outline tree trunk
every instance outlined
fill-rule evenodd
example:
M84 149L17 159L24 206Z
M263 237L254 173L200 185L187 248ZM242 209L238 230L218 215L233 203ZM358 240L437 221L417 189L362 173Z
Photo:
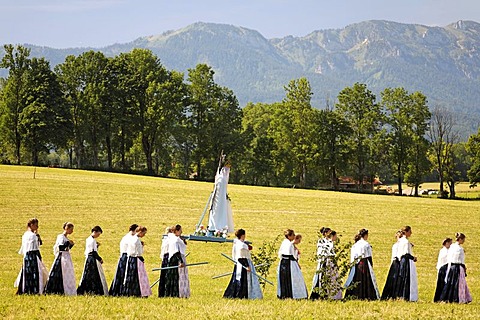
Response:
M142 144L147 163L147 171L149 175L154 175L153 165L152 150L153 140L151 143L148 138L143 135L142 136Z
M112 155L111 140L110 135L107 135L106 138L106 145L107 153L108 169L111 170L112 168L113 158L112 160Z
M16 146L15 152L17 163L17 165L20 165L21 163L21 152L20 154L21 146L21 137L19 132L17 128L15 128L15 148Z
M455 181L452 179L449 184L450 193L449 197L451 198L449 199L454 199L456 198L455 185Z
M403 195L402 184L401 170L401 166L399 164L397 167L398 188L399 194L401 196Z

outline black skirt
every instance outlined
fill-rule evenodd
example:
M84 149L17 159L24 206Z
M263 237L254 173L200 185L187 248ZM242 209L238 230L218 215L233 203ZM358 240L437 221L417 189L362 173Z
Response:
M23 263L21 275L20 282L18 286L17 294L41 294L44 292L40 292L40 281L39 268L38 264L37 257L41 259L41 256L39 250L35 250L27 252L24 258Z
M109 291L109 295L114 296L118 296L122 295L122 290L123 284L125 277L125 272L128 258L126 253L122 253L117 265L115 276L111 284Z
M168 269L165 276L166 280L165 287L165 296L170 297L179 297L179 275L178 268L174 268ZM183 262L180 252L176 252L168 261L168 266L177 266Z
M248 299L248 284L247 271L245 268L241 268L241 270L237 270L237 263L234 267L232 276L230 281L224 293L223 298L233 298ZM247 268L249 267L248 263L248 259L244 258L239 258L238 261L239 263ZM237 272L241 272L240 280L237 280Z
M448 272L447 279L445 283L444 287L440 296L440 301L448 302L452 302L459 303L459 284L460 268L465 268L463 264L454 264L452 263Z
M398 273L400 265L399 261L396 257L392 262L389 271L383 291L381 296L381 300L384 300L391 299L395 298L394 289L397 285L398 277Z
M166 285L166 278L167 270L161 270L160 273L160 279L158 285L159 285L158 290L158 296L161 297L165 297L166 295L165 287ZM161 268L164 268L168 266L168 262L169 254L167 253L165 254L164 255L162 261Z
M128 257L126 271L125 280L122 287L121 295L126 296L136 296L140 297L141 295L139 280L138 271L138 259L141 259L141 257Z
M86 260L83 274L81 283L77 289L77 294L82 295L82 294L101 295L105 295L99 272L97 266L97 262L98 252L95 256L95 252L88 255Z
M446 273L448 268L448 264L445 264L440 268L438 272L437 279L436 288L434 298L434 302L439 302L442 293L445 285Z
M371 275L371 271L368 263L372 258L371 257L362 259L354 266L355 272L352 284L356 284L351 288L347 289L346 292L345 297L353 297L358 299L367 300L376 300L378 299L374 284Z
M393 298L403 299L409 302L410 298L410 289L411 279L410 274L411 276L410 269L410 260L413 260L414 258L411 254L406 254L401 257L399 264L399 269L397 275L397 281L395 282L395 286L393 292L394 295Z
M279 279L280 291L280 295L278 295L278 298L283 299L289 298L293 298L292 280L291 273L291 261L296 259L291 255L282 255L282 258L280 262L279 269L279 273L278 275Z
M46 283L45 293L48 294L58 294L63 295L64 293L63 277L61 261L62 257L62 252L60 252L54 262L54 264L51 271L50 272L47 284Z

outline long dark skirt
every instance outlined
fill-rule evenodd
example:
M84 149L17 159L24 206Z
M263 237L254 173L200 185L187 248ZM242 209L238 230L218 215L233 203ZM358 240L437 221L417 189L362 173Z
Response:
M81 282L77 290L77 294L84 294L101 295L105 295L104 291L98 268L97 267L97 261L93 255L88 255L86 260Z
M138 272L138 257L128 257L127 265L126 270L125 280L122 287L121 295L126 296L141 296L140 286Z
M371 257L367 258L363 258L354 266L355 270L354 276L351 284L356 284L351 288L347 289L346 292L345 297L354 297L358 299L367 300L378 300L377 293L374 282L374 279L372 279L371 272L369 265L369 260Z
M233 298L248 299L248 285L247 270L244 268L237 269L238 265L237 263L234 267L233 273L230 281L224 293L223 298ZM241 258L237 260L240 264L248 268L248 260L245 258ZM240 280L237 280L237 272L240 272L241 274Z
M18 287L17 294L41 294L44 292L40 292L40 276L38 263L37 258L41 258L40 253L38 250L27 252L24 258L22 268L20 280Z
M115 296L119 296L122 295L123 281L124 283L126 267L128 258L126 253L122 253L121 257L119 259L116 270L115 276L111 284L109 291L109 295Z
M161 297L165 297L166 295L165 287L166 285L166 278L167 270L161 270L160 273L160 279L158 285L159 285L158 290L158 296ZM167 253L165 254L164 255L162 261L161 268L164 268L168 266L168 262L169 254Z
M165 296L170 297L179 297L179 273L178 268L171 268L173 269L168 269L165 276L166 280L165 287ZM168 261L168 266L177 266L184 261L182 261L181 254L177 251Z
M381 296L381 300L393 299L395 296L394 289L397 285L398 278L398 274L400 266L399 260L396 257L392 262L389 271L383 291Z
M406 254L401 257L399 265L398 276L394 289L394 298L403 299L409 301L410 299L411 272L410 271L410 260L413 260L413 256Z
M466 283L465 266L462 264L451 264L448 272L447 279L440 297L440 301L460 303L468 303L472 301L472 298L469 291L468 287Z
M59 294L63 295L64 293L63 274L61 261L62 257L61 253L59 254L58 254L54 262L54 264L50 272L47 284L45 289L45 293L48 294Z
M434 298L434 302L439 302L440 300L441 295L443 291L445 284L446 275L448 267L448 264L445 264L440 268L438 272L437 279L436 288Z
M281 299L293 298L292 278L291 273L291 260L295 258L292 256L287 256L283 255L279 265L278 275L279 289L279 294L276 296Z

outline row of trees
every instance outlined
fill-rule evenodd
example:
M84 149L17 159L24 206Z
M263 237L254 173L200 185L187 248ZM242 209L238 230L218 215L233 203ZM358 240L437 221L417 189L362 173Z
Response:
M470 169L468 162L479 155L479 136L472 136L467 144L459 143L453 115L440 107L429 111L426 97L419 92L410 93L402 88L386 88L379 99L363 84L357 83L340 91L334 106L329 100L323 110L311 106L312 89L306 78L292 80L285 88L285 97L282 102L249 104L242 110L233 92L215 83L213 69L200 63L186 75L166 69L150 50L138 49L109 58L98 52L90 51L77 56L69 56L52 70L44 58L29 58L29 49L7 45L0 67L9 69L8 77L0 81L0 156L3 162L25 163L39 165L54 162L65 166L129 172L136 171L165 176L205 179L213 178L219 153L223 150L234 163L233 182L260 185L315 187L327 186L338 190L340 176L353 176L359 190L364 190L377 177L390 181L396 180L401 194L403 182L413 186L417 195L420 183L434 170L442 187L447 182L452 197L459 173L467 167L472 182L478 181L480 163L474 161Z

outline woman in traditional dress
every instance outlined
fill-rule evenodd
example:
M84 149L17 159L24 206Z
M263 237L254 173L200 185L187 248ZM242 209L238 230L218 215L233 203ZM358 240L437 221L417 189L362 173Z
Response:
M445 285L445 281L447 274L448 262L447 258L449 249L452 243L452 238L447 238L442 243L443 247L440 249L438 257L437 266L436 266L438 274L437 275L437 281L435 293L434 298L434 302L440 301L440 297L443 291Z
M132 224L129 228L129 232L121 239L120 244L120 257L117 266L114 279L111 284L109 291L109 295L114 296L120 296L122 293L122 288L125 277L125 273L128 256L127 258L127 250L128 244L132 237L135 235L136 231L135 231L138 226L137 224Z
M472 298L466 282L466 276L465 255L464 250L461 245L465 243L465 235L462 233L455 233L456 242L451 245L448 251L447 262L448 260L448 266L446 282L440 297L440 301L460 303L468 303L472 301Z
M168 241L171 237L170 235L173 235L173 232L175 228L170 226L165 229L165 234L162 238L160 257L162 261L161 266L161 268L164 268L168 266L169 255L168 250L169 246ZM161 297L165 297L166 295L165 289L166 281L166 276L167 270L163 269L161 270L160 271L160 277L158 283L158 296Z
M98 255L98 247L99 245L96 240L103 232L100 226L96 226L90 231L92 231L91 235L86 240L86 244L85 253L86 259L81 279L77 290L77 294L108 295L108 289L102 265L104 260Z
M397 280L396 280L393 292L393 298L402 299L408 301L418 301L418 283L416 267L415 263L417 259L413 254L413 244L408 240L412 234L412 230L410 226L405 226L401 229L403 236L398 240L397 257L399 261L399 269L397 273Z
M168 262L168 267L175 267L167 270L166 276L165 295L168 297L173 297L188 298L190 295L190 285L188 275L188 271L185 254L186 248L186 242L181 238L182 228L180 225L176 225L171 236L168 240L169 249L168 250L169 257Z
M310 300L323 299L341 300L342 296L341 285L337 282L338 274L338 268L335 262L335 255L334 244L337 240L337 236L335 231L324 227L320 231L324 237L317 242L317 256L318 260L317 269L313 278L312 291L310 296Z
M372 249L369 243L367 242L368 238L368 229L361 229L354 238L355 242L351 249L351 263L354 263L351 269L350 274L346 282L345 287L347 288L345 297L352 297L364 300L377 300L380 298L375 276L373 270Z
M58 294L70 296L73 296L77 294L76 289L76 282L72 259L70 253L70 249L74 246L74 242L68 238L68 235L72 234L74 229L73 223L69 222L65 222L63 226L63 233L58 235L53 249L54 249L55 260L51 268L45 291L46 294Z
M397 281L399 268L399 260L397 257L397 251L398 247L399 239L403 237L403 234L401 230L398 230L395 234L396 241L392 247L392 255L390 268L387 277L386 282L382 294L381 299L384 300L394 298L394 290Z
M295 235L294 230L288 229L284 231L285 238L280 247L278 255L280 259L277 271L277 281L278 285L277 290L277 297L281 299L291 298L296 299L304 299L308 297L305 282L301 271L297 261L294 256L295 252L293 242Z
M39 249L39 247L42 243L40 236L38 233L38 221L35 217L27 222L27 230L22 237L22 245L18 253L24 255L22 268L13 286L18 287L17 294L43 294L46 282L48 278L48 272L41 259L41 255Z
M147 231L147 228L143 226L138 226L135 231L135 235L128 240L127 247L127 254L128 258L126 266L125 279L122 288L122 295L127 296L147 297L151 295L152 291L149 284L148 278L144 264L143 249L144 244L141 240L145 235Z
M237 262L234 268L230 282L224 293L223 297L228 298L253 299L261 299L263 296L258 278L255 274L255 268L252 262L249 247L245 242L246 233L244 229L240 229L235 232L237 239L234 239L234 243L232 249L232 258Z
M294 257L299 265L299 266L301 270L300 262L299 264L300 260L301 253L299 249L298 250L298 245L301 243L302 239L302 235L300 234L295 234L295 237L293 241L294 251Z

